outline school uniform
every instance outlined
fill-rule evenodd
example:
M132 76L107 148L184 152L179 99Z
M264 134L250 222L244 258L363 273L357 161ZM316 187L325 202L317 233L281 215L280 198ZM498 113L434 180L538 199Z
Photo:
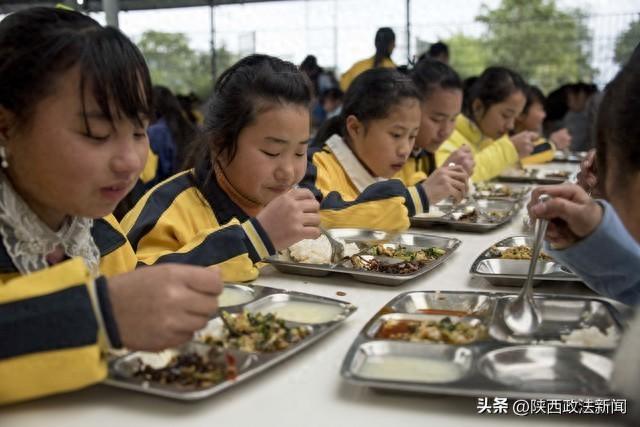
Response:
M436 168L434 154L420 148L413 150L403 168L393 177L401 180L406 185L414 185L418 182L423 180L434 172Z
M343 92L346 92L348 88L355 78L364 72L370 69L374 68L374 63L375 57L376 56L364 59L355 63L341 76L340 83L340 87ZM389 58L384 58L378 65L379 68L397 68L396 64Z
M122 226L141 264L148 265L171 262L203 266L221 266L223 281L253 281L258 275L257 263L276 252L266 232L255 217L262 207L244 199L232 188L219 168L213 168L208 157L194 169L177 174L150 190L122 220Z
M472 151L475 163L474 172L471 179L475 182L485 181L496 177L506 169L519 163L519 154L507 134L495 140L483 135L479 128L470 120L462 114L459 114L456 119L454 132L438 149L435 156L437 165L441 166L452 153L464 145L468 146Z
M137 259L115 219L110 216L103 219L94 220L91 232L94 241L100 253L99 268L100 277L96 277L81 257L75 257L64 260L50 267L28 274L21 275L4 245L0 245L0 357L0 405L78 389L101 381L106 377L107 368L104 356L106 350L111 347L117 348L121 346L120 338L109 300L106 277L134 270Z
M339 135L334 135L321 146L310 149L306 175L300 184L301 187L310 189L320 202L322 224L327 228L350 227L377 229L389 231L405 230L409 227L409 217L429 210L429 204L425 191L419 183L427 177L423 173L415 174L409 180L408 187L399 179L388 179L372 176L351 150L344 140Z

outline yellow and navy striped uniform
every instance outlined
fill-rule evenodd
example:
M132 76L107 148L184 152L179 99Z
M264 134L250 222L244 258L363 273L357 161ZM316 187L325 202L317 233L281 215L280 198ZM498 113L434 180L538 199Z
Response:
M404 230L410 226L409 217L428 211L429 206L426 194L421 185L413 185L425 178L424 174L414 176L414 182L407 187L400 179L390 179L372 184L360 192L350 179L348 174L327 145L309 149L309 161L306 174L300 186L311 190L320 203L322 224L327 228L366 228L390 231Z
M552 141L543 138L539 138L534 144L534 149L531 155L521 159L521 164L526 165L546 163L551 161L554 159L556 148Z
M255 218L250 217L223 191L212 170L211 161L207 158L197 168L177 174L150 190L122 220L123 227L140 263L147 265L170 262L204 266L220 265L224 281L253 281L258 275L256 264L266 257L276 252L266 232Z
M368 70L373 68L375 57L376 56L368 58L359 61L355 63L341 76L340 83L340 87L343 92L346 92L348 88L355 78L364 72ZM392 60L388 58L384 58L377 67L384 68L396 68L396 64Z
M106 376L107 371L104 353L109 346L117 348L121 346L118 330L111 310L105 277L133 270L136 264L136 257L114 218L95 219L91 232L101 254L100 273L104 275L94 279L81 258L76 257L37 272L25 275L20 275L3 245L0 246L0 405L78 389L102 381Z
M434 172L436 168L435 163L435 158L434 154L422 149L412 151L412 152L404 166L394 177L401 180L407 186L413 185L425 179Z
M495 140L484 136L477 126L470 120L461 113L456 119L455 129L451 136L443 143L436 153L436 165L441 166L452 153L464 145L468 145L473 154L475 162L474 174L471 176L474 182L484 181L489 180L497 176L506 169L517 164L519 159L517 151L507 135Z

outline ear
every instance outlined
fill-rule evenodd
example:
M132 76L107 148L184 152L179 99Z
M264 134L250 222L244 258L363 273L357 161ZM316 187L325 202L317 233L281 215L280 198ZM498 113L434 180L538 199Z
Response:
M364 134L364 125L357 117L353 115L349 115L346 119L346 128L348 135L349 139L353 141L354 140L360 137Z
M15 127L16 121L16 115L5 107L0 105L0 143L5 143L8 141L11 130Z
M473 112L474 118L478 119L482 117L484 115L485 111L484 112L485 109L483 103L479 99L475 99L472 103L471 107Z

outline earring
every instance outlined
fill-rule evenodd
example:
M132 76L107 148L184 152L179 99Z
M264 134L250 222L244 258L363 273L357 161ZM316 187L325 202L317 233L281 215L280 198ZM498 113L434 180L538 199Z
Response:
M0 146L0 166L4 169L8 168L9 164L6 157L6 149L4 146Z

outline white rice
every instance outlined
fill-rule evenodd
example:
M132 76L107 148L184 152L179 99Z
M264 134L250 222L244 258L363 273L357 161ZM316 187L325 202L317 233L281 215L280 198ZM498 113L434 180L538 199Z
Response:
M331 246L326 236L322 235L316 239L305 239L289 247L289 252L290 256L294 261L303 263L322 264L330 263L331 253ZM359 252L360 250L355 243L347 243L341 239L335 239L344 245L344 256L347 257Z
M564 344L570 346L589 347L616 348L619 338L614 326L610 326L604 333L594 326L574 330L569 334L561 335L561 339Z

